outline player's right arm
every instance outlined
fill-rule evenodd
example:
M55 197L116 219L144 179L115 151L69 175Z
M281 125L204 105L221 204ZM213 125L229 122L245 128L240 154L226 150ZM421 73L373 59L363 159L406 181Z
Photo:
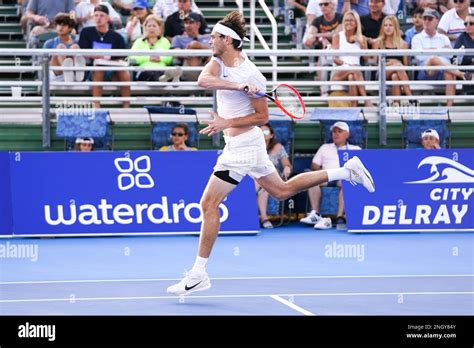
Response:
M220 67L219 63L212 59L210 62L206 64L200 75L198 79L198 86L208 89L218 90L216 89L225 90L238 90L243 92L245 87L249 85L245 84L241 84L234 82L224 80L219 77Z

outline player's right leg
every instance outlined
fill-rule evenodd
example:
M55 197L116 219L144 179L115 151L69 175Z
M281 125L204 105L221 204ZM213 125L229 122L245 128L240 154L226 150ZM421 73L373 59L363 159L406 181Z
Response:
M220 171L214 173L211 177L201 199L201 206L203 219L199 243L198 254L195 265L192 268L179 283L168 287L167 292L177 296L187 295L196 291L203 291L209 289L211 286L210 280L205 269L205 265L210 254L219 231L220 221L219 205L230 192L235 188L238 183L231 178L226 171Z

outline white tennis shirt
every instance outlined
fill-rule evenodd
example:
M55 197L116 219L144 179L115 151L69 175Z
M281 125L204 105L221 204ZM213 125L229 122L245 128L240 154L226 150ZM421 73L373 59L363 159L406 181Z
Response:
M239 83L249 83L254 85L264 92L266 91L266 79L254 64L254 63L249 60L246 54L242 52L242 56L244 60L241 64L235 67L231 67L225 66L223 61L219 58L215 57L211 58L220 64L220 68L219 77L224 80ZM226 119L230 119L249 115L255 112L255 111L251 104L252 98L248 97L244 92L233 90L217 90L217 112L219 116Z

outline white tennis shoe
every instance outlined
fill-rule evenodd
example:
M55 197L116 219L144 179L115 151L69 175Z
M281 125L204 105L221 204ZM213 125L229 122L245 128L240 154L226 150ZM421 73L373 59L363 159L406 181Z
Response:
M332 227L332 222L331 218L325 218L323 217L314 225L314 229L320 230L327 229L331 229Z
M193 292L199 291L203 291L209 289L211 285L210 279L205 271L201 272L192 270L185 273L185 277L178 283L167 288L167 293L177 296L182 296L187 295Z
M374 182L371 175L357 156L353 157L344 164L344 167L350 171L350 176L348 180L352 185L361 184L370 192L375 192L375 187Z
M299 220L301 221L299 222L310 225L314 225L321 219L321 215L314 210L313 210L309 213L307 213L307 216Z

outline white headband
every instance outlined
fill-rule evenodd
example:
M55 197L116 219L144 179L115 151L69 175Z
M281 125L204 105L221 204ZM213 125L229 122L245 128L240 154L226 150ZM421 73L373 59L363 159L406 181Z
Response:
M244 37L243 39L232 29L226 26L219 23L218 23L213 27L213 31L226 36L229 36L234 39L240 41L240 45L237 47L242 47L244 41L250 41L248 38Z

